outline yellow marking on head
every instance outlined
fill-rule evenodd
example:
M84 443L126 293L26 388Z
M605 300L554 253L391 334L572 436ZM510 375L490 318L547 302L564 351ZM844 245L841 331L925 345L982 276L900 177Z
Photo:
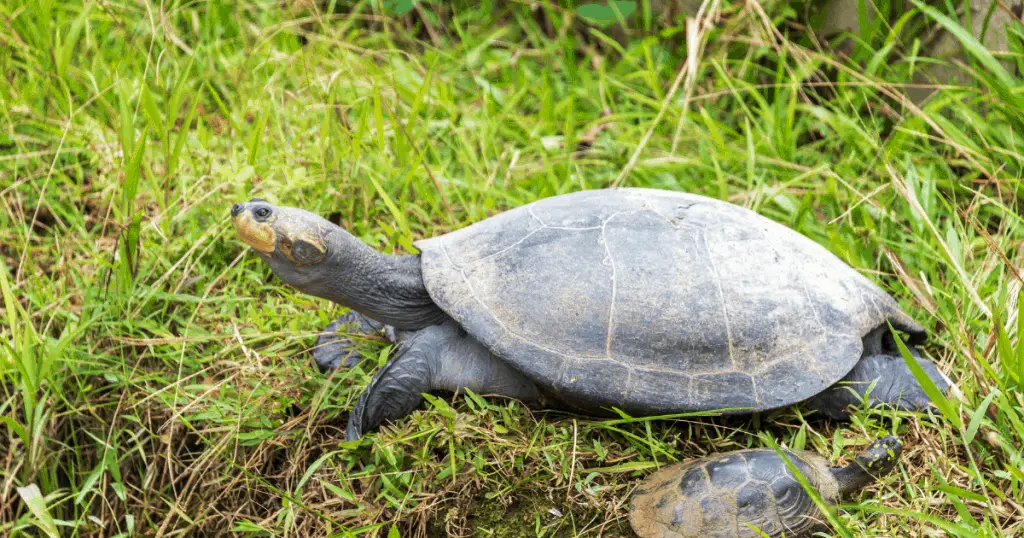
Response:
M249 211L245 211L232 218L232 224L243 241L253 248L267 255L273 254L275 250L275 243L276 235L269 222L256 222Z

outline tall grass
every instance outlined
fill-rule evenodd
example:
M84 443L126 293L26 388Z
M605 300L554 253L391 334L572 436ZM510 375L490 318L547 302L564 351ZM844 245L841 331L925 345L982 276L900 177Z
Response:
M157 2L8 0L0 5L0 292L0 535L20 536L240 535L245 536L629 536L624 503L635 483L657 465L714 452L774 444L818 451L837 462L884 433L899 431L908 447L896 473L850 500L836 520L850 536L1014 536L1023 533L1024 345L1021 340L1022 176L1021 27L1013 25L1010 56L987 52L943 4L864 24L841 56L801 25L799 4L708 3L708 23L688 38L683 19L665 21L644 1L629 15L633 30L548 2L486 2L477 7L410 1L404 14L378 2L278 3L217 0ZM410 252L412 240L443 233L537 198L617 184L696 192L746 206L811 237L883 286L932 332L926 351L961 389L943 405L944 419L863 409L847 424L823 422L799 407L743 419L604 420L528 411L520 404L470 395L432 398L419 412L355 443L342 442L347 412L391 347L373 340L360 344L374 360L324 378L311 366L308 351L318 331L342 310L285 287L235 239L226 222L231 203L257 196L324 214L383 252ZM924 103L903 97L930 63L910 29L932 26L953 32L963 45L962 82L928 81L938 90Z

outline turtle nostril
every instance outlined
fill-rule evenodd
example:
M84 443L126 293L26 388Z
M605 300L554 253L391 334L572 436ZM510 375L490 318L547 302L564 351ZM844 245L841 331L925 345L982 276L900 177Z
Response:
M240 203L237 203L232 206L231 212L231 216L234 217L241 213L244 209L244 205Z

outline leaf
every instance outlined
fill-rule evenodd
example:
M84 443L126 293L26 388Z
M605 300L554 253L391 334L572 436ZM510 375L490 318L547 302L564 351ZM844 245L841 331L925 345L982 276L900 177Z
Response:
M59 538L56 525L48 510L45 500L40 491L37 485L33 483L26 486L17 488L17 492L32 513L36 519L33 523L50 538Z
M876 504L857 504L852 503L848 504L837 505L841 510L872 513L890 514L925 523L941 529L953 536L977 536L976 534L970 533L965 533L966 529L963 525L959 525L937 516L932 515L919 511L906 510L883 507Z
M1003 325L1000 310L993 310L993 323L996 329L996 345L999 362L1002 367L1003 373L1010 376L1014 382L1020 386L1024 381L1020 376L1019 368L1014 351Z
M480 396L467 387L462 390L464 394L472 403L476 405L479 410L484 411L489 407L486 401Z
M791 446L794 450L804 450L806 446L806 423L800 426L800 428L792 441Z
M637 4L635 1L620 0L611 0L607 5L603 5L595 3L583 4L576 8L577 14L593 23L604 26L620 21L620 17L623 22L636 10Z
M255 446L267 439L274 438L276 434L273 430L259 429L238 433L235 437L235 439L245 446Z
M438 410L439 414L449 419L453 419L456 417L456 413L454 409L450 407L446 401L428 393L424 393L423 396L432 406Z
M141 219L142 215L140 211L134 215L131 222L128 227L127 232L127 236L124 241L128 255L124 261L128 265L129 271L133 271L134 265L138 255L139 238L141 230Z
M373 88L373 115L379 149L381 152L385 152L387 148L385 138L385 126L383 116L383 107L382 98L379 86L374 83Z
M944 417L958 430L964 427L960 416L946 398L912 355L899 335L888 321L887 322L901 355L914 376L925 392Z
M185 142L189 134L191 125L198 105L200 101L199 96L192 100L191 106L182 124L168 159L167 171L168 175L173 175L176 171L180 156Z
M179 74L178 79L169 96L168 101L165 129L169 131L173 128L175 121L178 117L178 113L184 100L190 82L195 79L191 76L194 63L196 57L191 55L183 71Z
M122 151L125 156L134 153L134 118L132 109L129 102L127 84L122 84L118 89L118 102L120 125L120 140L122 147Z
M1024 309L1024 286L1019 290L1016 304L1017 312L1017 331L1016 335L1017 339L1017 350L1016 348L1017 361L1018 377L1024 380L1024 316L1021 311Z
M629 472L659 467L658 462L648 461L638 461L636 462L630 462L622 464L605 467L586 468L582 472L608 473Z
M307 468L294 490L297 497L301 496L301 490L316 471L322 466L324 462L335 455L335 452L327 452L322 455Z
M209 82L206 82L205 84L209 93L214 99L223 116L229 123L235 133L240 133L242 132L239 127L230 111L230 110L220 97L220 94L211 86Z
M18 324L17 309L18 305L9 282L6 263L0 257L0 293L2 293L4 309L7 316L7 322L12 334L11 333L12 340L17 337L16 331ZM17 341L13 344L17 347Z
M103 474L105 469L104 465L101 464L96 466L79 488L79 492L75 495L74 500L75 505L80 506L83 504L86 495L93 491L93 487L95 484Z
M12 430L14 435L17 435L27 446L29 443L29 434L25 427L10 417L4 416L0 416L0 424L5 424Z
M255 175L255 169L252 165L248 165L239 170L233 179L236 184L240 184L244 183L250 179Z
M72 24L61 45L60 52L56 67L59 78L64 78L72 57L79 55L81 51L77 48L77 44L80 38L90 11L95 3L85 3L81 11Z
M370 180L388 210L398 223L400 229L406 238L412 238L412 233L404 214L398 207L392 199L372 174L367 176Z
M383 5L385 13L396 16L401 16L406 14L413 10L418 0L386 0Z
M984 503L988 502L988 499L983 495L950 485L937 484L932 486L935 489L949 494L950 496L974 501Z
M354 504L358 504L355 495L350 491L342 488L336 485L329 482L321 482L321 485L332 492L333 494Z
M1000 393L993 391L978 407L973 414L964 436L965 443L969 444L973 441L980 426L981 421L985 416L987 410L992 401Z
M161 112L152 95L152 93L146 85L143 85L140 98L143 111L152 129L156 130L158 136L166 143L166 136L164 120Z
M111 476L111 485L117 495L122 501L126 500L126 493L123 487L123 481L120 469L119 462L116 451L116 446L110 446L103 452L103 463Z
M133 214L133 207L139 181L141 177L141 164L145 151L145 143L149 130L148 126L143 129L143 131L134 145L134 150L126 164L125 172L125 179L123 195L123 215L127 216Z
M264 114L256 125L251 133L247 146L248 153L247 158L247 165L252 166L256 165L256 160L261 144L263 133L266 127L269 118L269 114Z

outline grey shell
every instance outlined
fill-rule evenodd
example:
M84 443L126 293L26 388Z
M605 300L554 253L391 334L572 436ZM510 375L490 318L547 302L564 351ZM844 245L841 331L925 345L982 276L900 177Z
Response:
M632 526L641 538L750 538L785 536L790 537L805 536L828 529L824 516L778 454L772 449L752 449L708 457L690 462L665 467L647 477L633 493L629 515ZM789 461L796 466L825 502L833 504L839 500L839 488L826 460L817 454L801 451L786 451Z
M491 351L534 380L543 389L582 409L617 407L636 415L731 409L738 413L776 408L802 401L841 380L861 357L863 336L889 319L896 328L914 333L924 332L884 291L818 244L788 228L739 206L697 195L649 189L605 189L555 196L516 208L454 232L418 242L425 286L434 301Z

